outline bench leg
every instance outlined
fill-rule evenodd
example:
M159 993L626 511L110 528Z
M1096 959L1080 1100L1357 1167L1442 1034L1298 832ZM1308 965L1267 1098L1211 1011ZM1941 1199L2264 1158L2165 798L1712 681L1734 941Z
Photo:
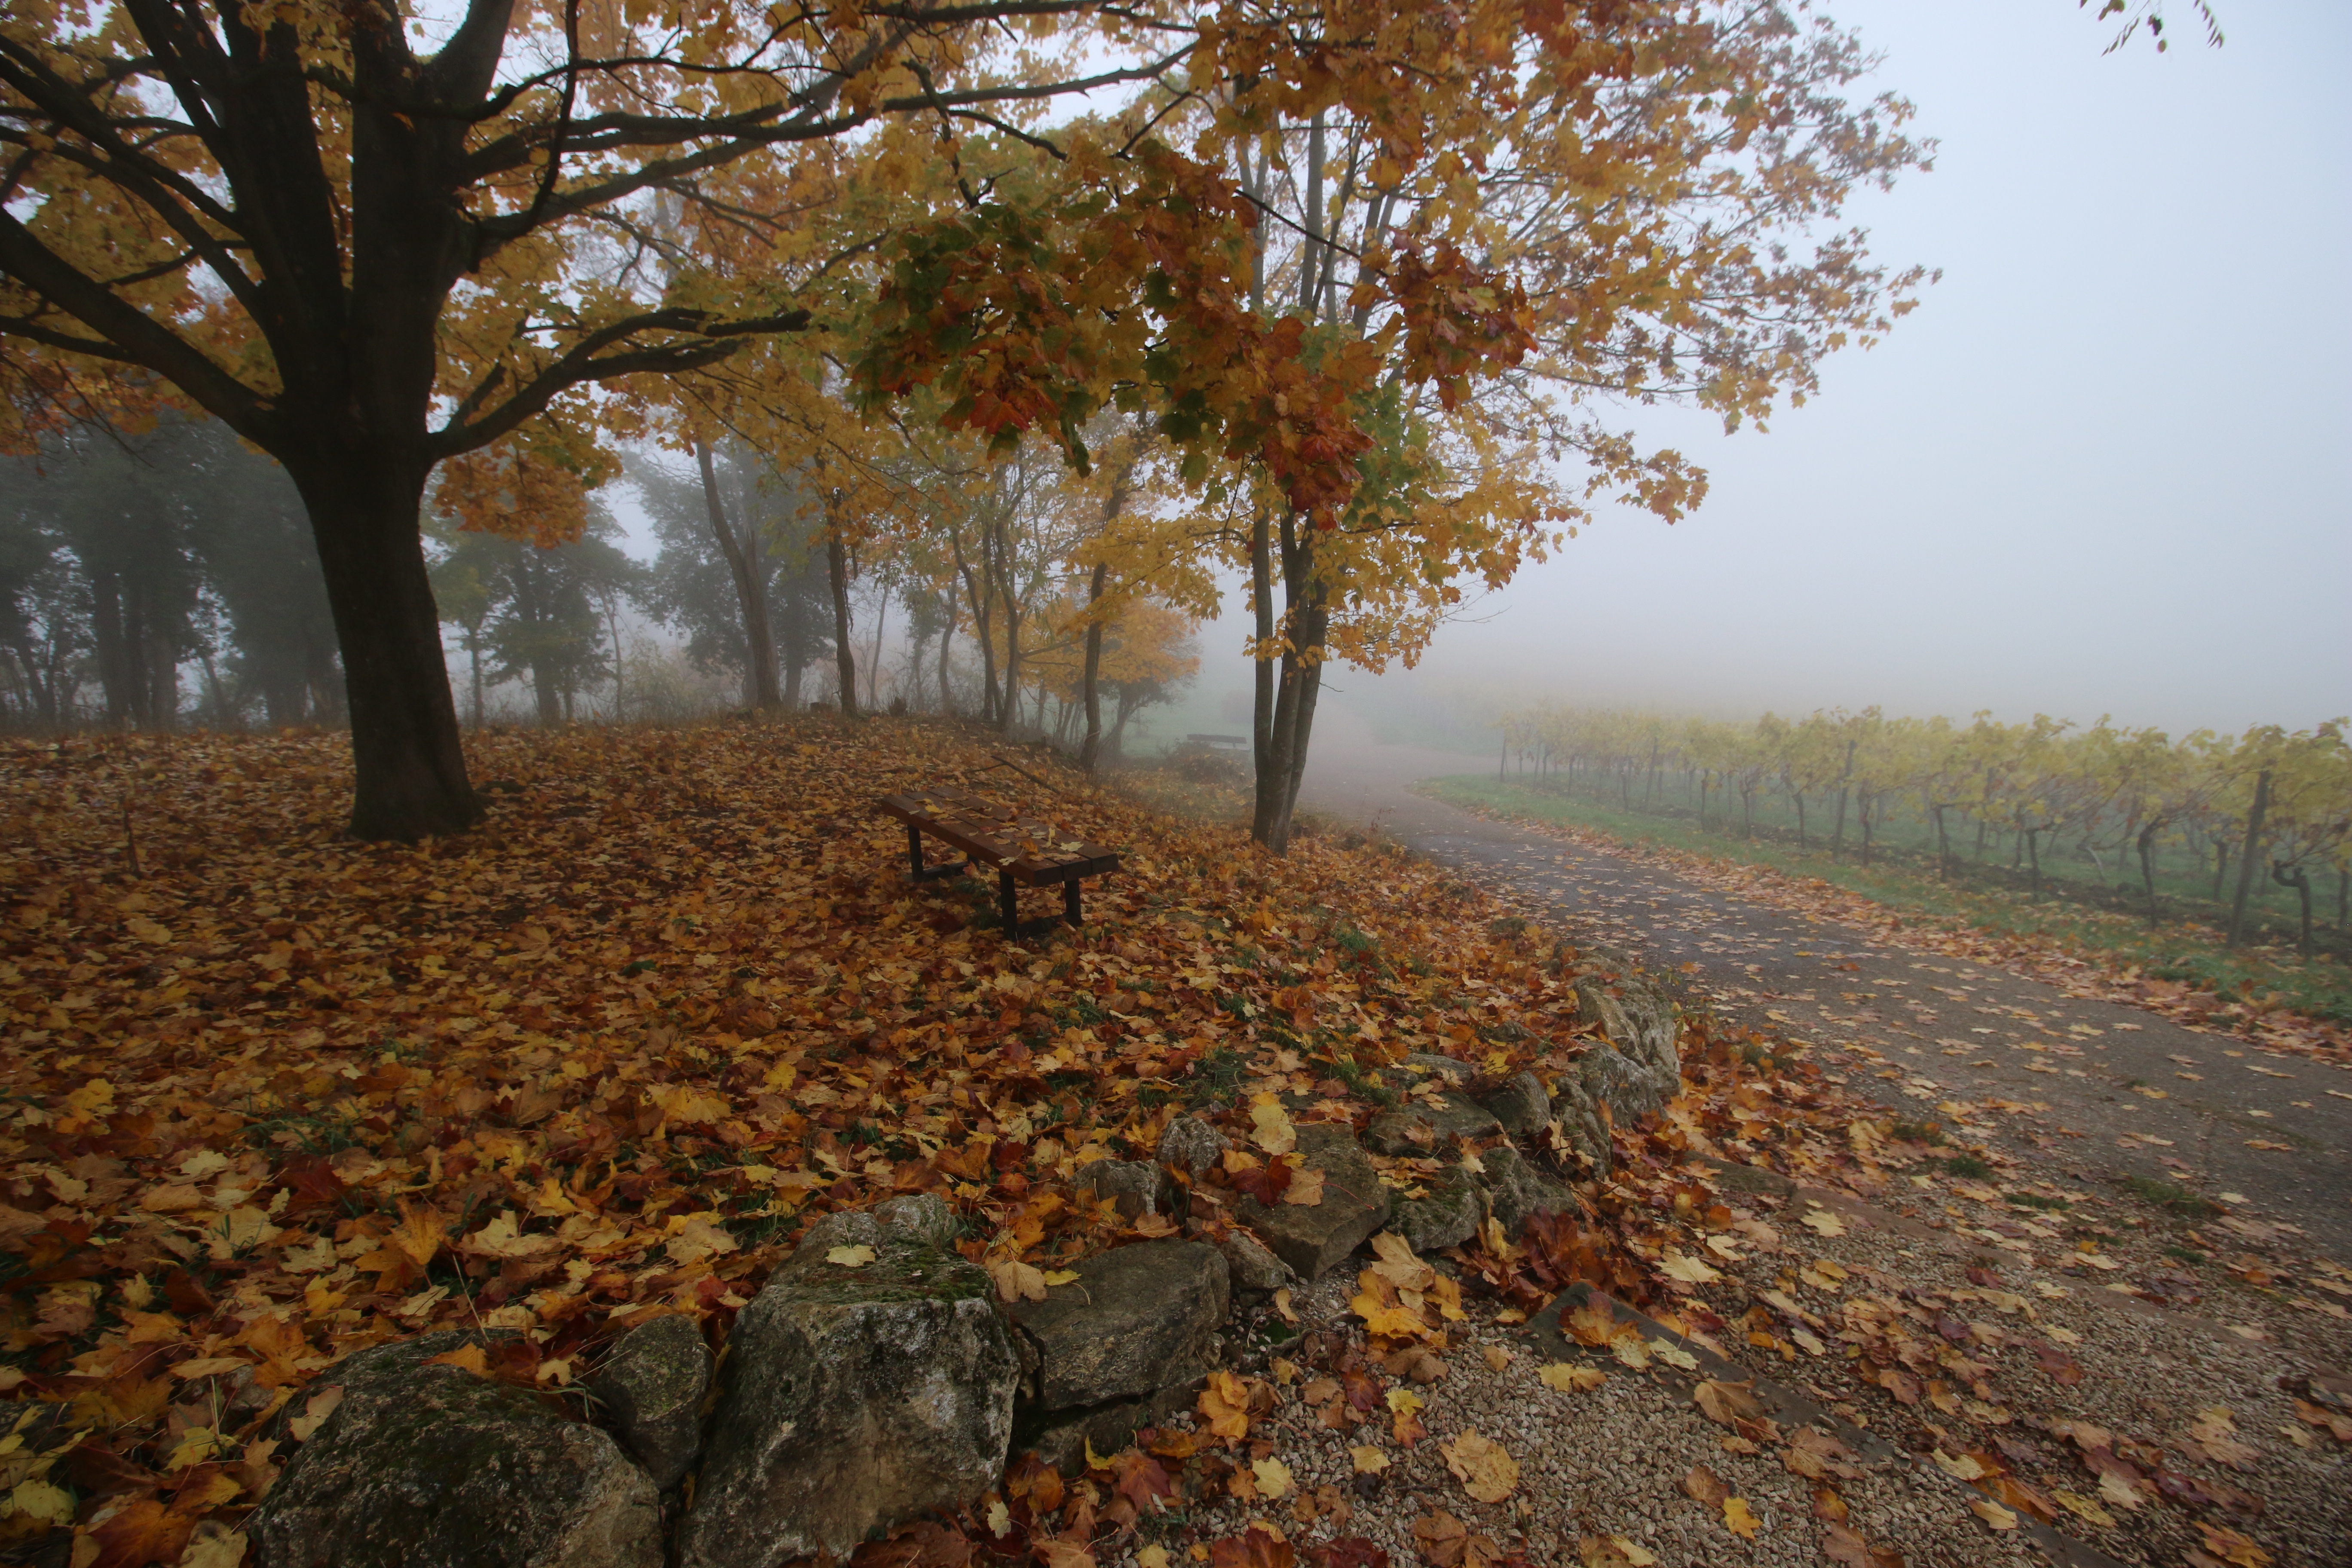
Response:
M1064 894L1064 919L1073 929L1082 925L1081 879L1073 877L1063 883Z
M933 867L926 867L922 847L920 828L910 822L908 826L908 853L911 881L917 883L956 876L970 870L970 861L959 861Z
M1003 925L1008 940L1018 935L1018 919L1017 885L1010 869L1001 869L999 874Z

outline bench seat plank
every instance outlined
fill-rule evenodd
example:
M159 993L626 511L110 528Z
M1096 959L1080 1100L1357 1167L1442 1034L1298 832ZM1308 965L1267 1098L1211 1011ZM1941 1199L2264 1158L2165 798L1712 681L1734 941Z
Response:
M1044 886L1114 871L1120 862L1118 852L1067 836L1050 823L1018 817L1009 810L957 789L932 787L881 796L877 805L886 813L939 838L959 851L998 870L1008 871L1024 885Z

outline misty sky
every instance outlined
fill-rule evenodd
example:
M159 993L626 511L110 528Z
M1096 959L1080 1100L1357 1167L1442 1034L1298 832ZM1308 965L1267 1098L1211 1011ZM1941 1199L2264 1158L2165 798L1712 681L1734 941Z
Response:
M2187 0L2173 3L2174 47L2101 54L2113 30L2063 0L1836 0L1825 8L1886 55L1877 80L1919 105L1918 131L1941 142L1935 169L1850 208L1886 262L1941 267L1945 277L1885 343L1830 361L1820 397L1758 435L1672 409L1622 410L1622 423L1708 468L1713 493L1697 516L1674 526L1620 509L1479 610L1485 623L1447 627L1421 672L1381 681L1337 670L1335 707L1362 715L1391 695L1465 703L1640 703L1731 716L1879 703L1892 712L2061 716L2235 731L2260 721L2301 727L2352 710L2352 6L2342 0L2217 0L2229 41L2206 48ZM1203 629L1204 668L1194 699L1156 729L1230 728L1247 674L1238 618Z
M1935 169L1853 207L1881 258L1944 268L1945 278L1877 349L1831 360L1820 397L1758 436L1673 410L1633 410L1626 423L1708 467L1714 488L1698 515L1672 528L1622 508L1486 605L1487 624L1450 626L1412 684L1421 690L1651 704L1726 714L1881 703L1891 711L2064 715L2185 728L2308 723L2352 710L2352 6L2336 0L2217 0L2228 43L2205 48L2186 5L2173 5L2174 47L2100 53L2111 32L2062 0L1839 0L1826 8L1887 56L1878 79L1916 102L1922 132L1942 142ZM1211 658L1203 696L1242 685L1243 660ZM1348 708L1393 684L1335 671ZM1235 647L1238 626L1204 635L1204 655Z

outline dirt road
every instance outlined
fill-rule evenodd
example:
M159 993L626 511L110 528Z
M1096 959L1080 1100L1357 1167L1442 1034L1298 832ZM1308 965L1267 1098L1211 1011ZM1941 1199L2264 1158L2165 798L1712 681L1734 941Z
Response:
M2115 1004L2070 996L2047 984L1941 954L1891 946L1854 930L1703 888L1661 868L1605 854L1530 829L1485 820L1410 792L1418 779L1479 772L1475 758L1374 743L1362 727L1339 713L1319 723L1302 804L1352 822L1372 822L1418 850L1454 866L1570 930L1685 973L1726 1016L1812 1044L1829 1071L1885 1079L1885 1101L1917 1120L1950 1119L1940 1104L1968 1103L1971 1125L2089 1184L2132 1174L2189 1186L2252 1219L2300 1227L2312 1251L2352 1260L2352 1070L2274 1053Z

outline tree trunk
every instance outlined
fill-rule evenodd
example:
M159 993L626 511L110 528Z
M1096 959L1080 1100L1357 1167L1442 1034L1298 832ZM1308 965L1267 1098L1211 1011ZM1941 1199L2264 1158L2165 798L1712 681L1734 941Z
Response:
M756 541L751 538L752 524L747 520L740 533L728 519L709 446L698 440L694 445L709 523L733 579L748 653L748 706L761 713L772 712L784 704L777 682L777 662L765 586L755 560Z
M1842 854L1844 826L1856 742L1849 741L1844 764L1844 769L1839 784L1838 804L1833 834L1832 850L1833 859Z
M1108 562L1097 562L1093 568L1089 589L1089 618L1086 635L1082 682L1082 693L1086 729L1080 754L1081 770L1090 773L1097 770L1103 731L1098 688L1098 680L1105 629L1098 614L1108 578Z
M856 719L858 711L856 686L856 657L851 637L852 626L848 584L849 576L847 546L837 526L829 531L826 543L829 579L835 616L835 632L840 708L846 718Z
M1792 790L1800 833L1800 844L1801 855L1807 850L1807 831L1804 793L1800 790Z
M944 596L943 614L937 660L937 679L939 698L939 710L942 715L953 716L954 707L950 681L950 647L956 624L957 609L956 597L957 583L951 574L948 579Z
M339 453L289 470L307 504L342 659L356 778L350 831L361 838L408 840L466 830L480 819L484 810L469 784L417 519L425 480L421 462L392 474L356 459L363 453Z
M1861 795L1858 803L1858 816L1862 837L1862 867L1867 868L1872 863L1874 798L1867 791Z
M886 584L883 588L877 605L877 625L873 644L873 650L868 661L866 677L867 686L866 708L868 712L878 711L878 676L882 662L881 652L885 637L889 594Z
M981 651L982 687L980 718L983 725L995 721L997 689L992 619L992 578L987 567L986 553L990 548L989 535L984 529L981 537L983 559L977 573L963 554L960 529L950 535L951 552L959 573L962 576L975 619L975 638Z
M1003 605L1004 616L1005 650L997 727L1008 735L1015 731L1018 721L1022 649L1021 645L1022 605L1014 569L1014 553L1012 542L1000 518L996 531L997 542L994 555L998 576L996 594Z
M2026 852L2031 861L2031 887L2032 895L2038 898L2042 892L2042 881L2038 856L2038 838L2042 826L2021 827L2021 836Z
M1328 617L1323 589L1315 575L1311 534L1300 537L1296 514L1285 514L1279 527L1279 549L1285 592L1285 637L1278 674L1261 661L1260 690L1273 687L1271 714L1261 718L1258 726L1265 731L1253 816L1253 838L1278 854L1286 852L1319 689L1321 652Z
M1273 817L1273 781L1278 769L1275 754L1275 705L1276 680L1272 574L1272 523L1262 507L1253 519L1250 551L1254 643L1252 734L1255 791L1252 836L1262 843L1265 841L1260 827ZM1498 762L1498 781L1503 775L1502 763Z
M481 660L481 628L478 625L469 630L467 641L469 658L470 689L472 715L472 727L478 733L482 727L484 711L484 686Z
M2154 876L2153 866L2155 840L2161 826L2161 822L2151 822L2139 832L2137 838L2137 848L2143 873L2143 884L2147 900L2148 922L2152 930L2158 924L2159 908Z
M2312 923L2312 898L2308 872L2302 867L2290 868L2282 864L2273 864L2272 879L2280 885L2295 889L2299 898L2300 916L2298 948L2299 955L2307 960L2311 952Z
M2258 862L2261 837L2269 804L2271 771L2263 768L2258 774L2257 786L2240 857L2240 872L2226 933L2225 945L2234 949L2242 939L2245 913L2252 887L2253 868Z

